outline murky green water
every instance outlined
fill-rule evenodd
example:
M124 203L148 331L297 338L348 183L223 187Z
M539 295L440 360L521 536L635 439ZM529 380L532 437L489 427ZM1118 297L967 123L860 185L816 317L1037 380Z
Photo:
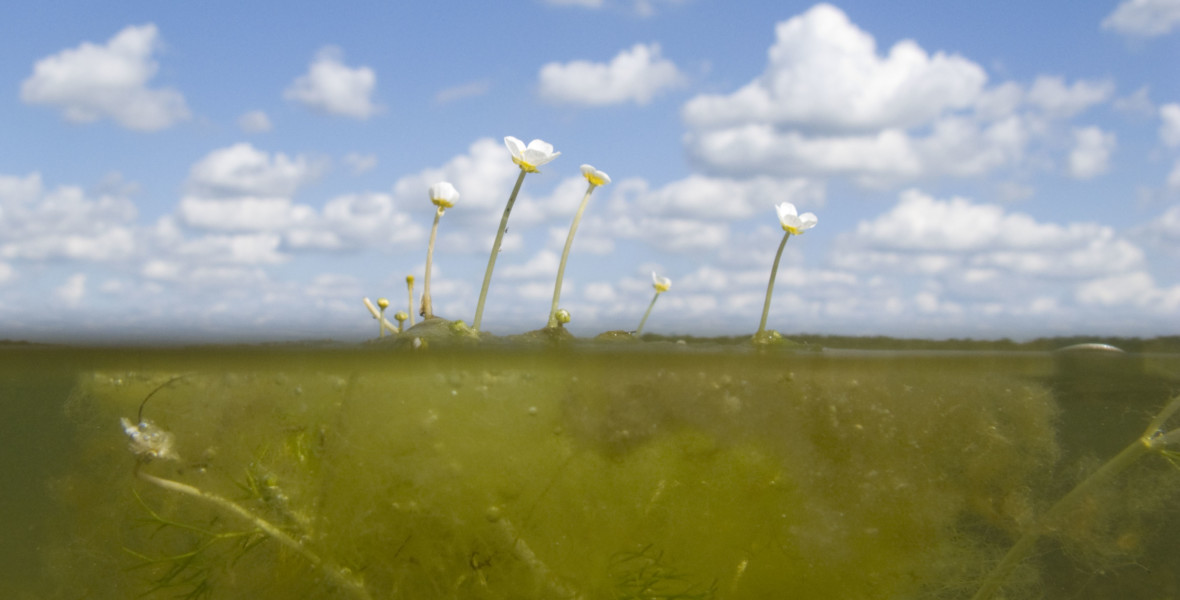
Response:
M0 351L0 453L5 481L0 501L8 532L0 538L0 597L9 598L811 598L853 599L968 598L1017 538L1035 528L1045 531L1034 553L1005 580L1005 598L1180 598L1180 469L1153 453L1078 504L1059 522L1044 524L1037 518L1068 490L1138 436L1180 386L1180 357L1170 356L949 353L772 353L648 344L654 348L405 352L271 348L181 350L8 348ZM174 460L139 461L119 419L149 422L174 436Z

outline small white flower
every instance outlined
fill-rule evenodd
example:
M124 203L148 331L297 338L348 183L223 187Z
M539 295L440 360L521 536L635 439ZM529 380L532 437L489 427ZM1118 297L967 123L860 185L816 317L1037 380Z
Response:
M148 419L136 424L125 418L121 418L121 424L126 434L130 439L129 449L139 458L145 462L153 459L180 460L173 448L174 437L171 433L161 429Z
M781 225L784 230L794 235L798 235L816 225L818 220L816 215L809 212L798 216L796 207L791 203L785 202L775 207Z
M513 162L527 172L539 172L537 168L551 161L562 153L554 151L552 145L538 139L532 140L526 147L522 141L512 136L507 136L503 139L512 156Z
M611 183L611 178L604 172L596 169L592 166L588 164L584 164L580 167L583 175L589 182L592 185L596 187L605 185Z
M441 208L452 208L459 198L460 194L452 184L446 181L437 183L429 187L429 196L432 203Z
M652 275L653 286L657 293L662 293L669 290L672 282L668 277L659 277L653 270Z

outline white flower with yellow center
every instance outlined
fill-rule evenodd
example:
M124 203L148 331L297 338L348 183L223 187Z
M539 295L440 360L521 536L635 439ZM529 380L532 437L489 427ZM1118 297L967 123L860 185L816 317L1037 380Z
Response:
M562 153L554 152L553 145L538 139L532 140L527 146L520 140L512 136L505 136L504 141L511 154L513 162L526 172L534 173L539 172L538 167L551 161Z
M442 209L452 208L461 196L454 186L448 182L439 182L429 187L429 196L432 203Z
M666 277L659 277L653 270L652 274L653 288L659 293L667 292L670 288L672 283L670 279Z
M791 234L798 235L815 226L818 220L816 215L810 212L799 215L796 208L792 203L785 202L775 206L782 229Z
M605 185L611 183L611 178L604 172L596 169L592 166L588 164L584 164L580 167L583 175L591 185L596 187Z

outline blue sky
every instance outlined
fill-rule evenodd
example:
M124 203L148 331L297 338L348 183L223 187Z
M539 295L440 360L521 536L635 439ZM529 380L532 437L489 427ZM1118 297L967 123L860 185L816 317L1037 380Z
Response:
M780 231L773 205L786 201L819 215L818 227L790 240L780 268L769 326L785 333L997 338L1076 334L1154 336L1180 331L1180 0L1088 2L719 2L711 0L513 0L502 2L195 3L50 1L9 7L0 29L0 338L40 340L365 338L377 330L360 299L386 296L402 307L407 273L421 283L433 210L426 188L450 180L463 196L441 221L432 282L436 314L471 322L494 231L517 172L502 138L550 141L562 155L525 180L492 283L482 329L507 334L544 326L564 236L586 185L578 166L589 162L614 180L595 191L573 246L561 299L576 334L635 328L652 295L652 270L674 281L655 307L646 331L705 335L749 333L756 328Z

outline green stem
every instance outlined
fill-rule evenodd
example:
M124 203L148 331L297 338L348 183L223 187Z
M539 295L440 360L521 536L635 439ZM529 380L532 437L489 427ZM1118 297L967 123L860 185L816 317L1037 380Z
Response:
M169 491L180 493L207 502L247 520L270 537L303 557L314 565L320 568L338 585L349 590L358 598L367 599L371 597L361 583L352 578L346 570L326 562L316 554L276 526L229 499L205 491L190 485L144 473L137 464L136 476L142 480Z
M408 301L408 317L410 327L414 326L414 313L415 315L413 296L413 279L407 279ZM400 325L399 330L400 332Z
M764 306L759 327L755 335L763 333L766 327L771 300L776 277L782 254L786 244L790 236L790 232L786 232L781 242L775 257L770 275Z
M426 319L433 318L432 303L430 288L432 267L433 253L438 228L441 216L444 214L445 210L441 205L436 212L428 245L428 252L426 260L424 283L421 310L420 314Z
M1012 570L1032 552L1040 536L1058 525L1071 509L1097 487L1107 483L1147 453L1163 451L1171 440L1169 436L1175 434L1179 429L1164 433L1162 429L1166 421L1180 409L1180 396L1173 399L1151 422L1144 434L1080 483L1050 508L1027 533L1019 539L987 576L972 600L987 600L993 597L1006 580Z
M658 290L653 297L652 301L650 302L644 315L640 322L638 327L634 335L637 337L641 335L645 324L660 294Z
M557 326L556 313L558 306L562 285L564 272L574 237L581 219L586 208L591 194L596 186L592 183L590 183L585 193L578 210L574 218L569 231L559 266L551 307L548 319L548 327L552 328Z
M478 332L481 324L484 307L494 267L504 234L507 228L507 223L513 206L527 172L522 168L505 208L497 234L492 248L481 290L472 327L474 331Z

